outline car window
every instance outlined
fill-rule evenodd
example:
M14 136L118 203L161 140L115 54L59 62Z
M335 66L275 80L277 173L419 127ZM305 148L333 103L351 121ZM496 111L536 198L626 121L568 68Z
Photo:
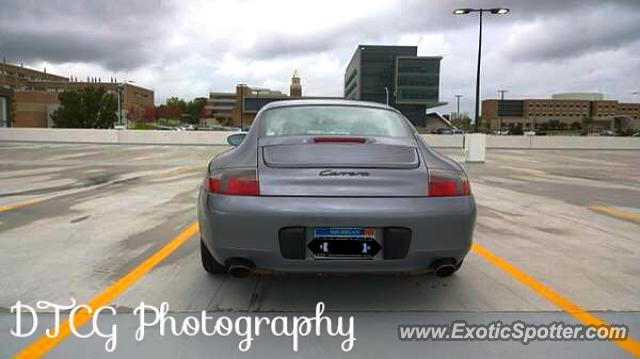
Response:
M299 106L295 107L286 107L271 109L264 113L261 122L262 136L311 135L346 135L369 136L400 137L408 137L410 133L403 118L393 111L373 108L346 106Z

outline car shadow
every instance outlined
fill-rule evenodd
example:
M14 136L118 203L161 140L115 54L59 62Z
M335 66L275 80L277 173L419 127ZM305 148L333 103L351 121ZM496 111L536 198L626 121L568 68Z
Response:
M455 294L464 291L465 283L471 280L457 274L443 279L433 274L411 275L377 275L371 274L341 275L294 274L278 275L253 274L247 278L237 278L229 276L215 276L225 281L208 306L207 310L239 310L277 312L305 312L314 311L317 303L321 301L325 303L327 311L385 311L459 310L465 303L460 303Z

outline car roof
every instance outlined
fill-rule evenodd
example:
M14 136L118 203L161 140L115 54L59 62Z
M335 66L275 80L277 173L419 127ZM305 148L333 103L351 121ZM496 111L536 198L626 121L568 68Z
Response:
M335 98L337 99L294 99L280 100L268 103L260 111L271 109L285 107L287 107L317 105L338 106L367 107L372 108L376 108L393 111L394 112L401 113L393 107L384 104L366 101L352 100L341 99Z

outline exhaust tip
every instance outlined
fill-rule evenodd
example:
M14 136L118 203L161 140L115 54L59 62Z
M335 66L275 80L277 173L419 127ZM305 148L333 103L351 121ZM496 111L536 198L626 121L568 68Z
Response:
M242 258L229 258L226 262L228 269L228 273L237 278L245 278L249 276L251 272L255 265L252 261Z
M458 268L456 265L456 261L452 258L441 259L436 261L432 266L434 268L435 274L439 277L448 277L452 275L456 272Z

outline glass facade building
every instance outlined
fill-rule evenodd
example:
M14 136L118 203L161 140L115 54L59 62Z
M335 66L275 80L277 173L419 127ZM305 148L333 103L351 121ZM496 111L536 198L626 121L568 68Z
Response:
M395 85L396 95L396 103L408 103L415 104L436 105L439 97L439 84L440 58L426 57L396 57L396 70L395 75L396 81Z
M415 125L423 125L427 108L442 105L439 101L439 77L441 57L417 57L417 46L378 46L360 45L356 50L346 69L344 79L344 96L348 99L386 103L388 95L389 105L398 109Z

